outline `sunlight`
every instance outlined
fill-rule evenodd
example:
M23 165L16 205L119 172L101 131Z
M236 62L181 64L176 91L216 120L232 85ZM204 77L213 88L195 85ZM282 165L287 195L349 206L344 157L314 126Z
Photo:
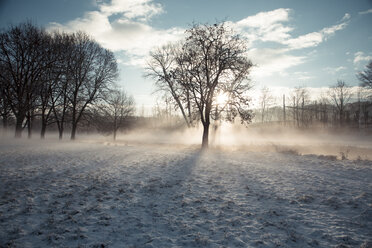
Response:
M222 93L217 94L216 98L216 102L218 105L222 105L226 104L228 99L228 95L225 93L220 92Z

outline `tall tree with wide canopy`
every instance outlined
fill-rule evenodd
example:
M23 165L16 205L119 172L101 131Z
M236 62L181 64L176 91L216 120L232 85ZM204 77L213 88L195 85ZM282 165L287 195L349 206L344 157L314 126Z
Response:
M67 95L71 108L71 139L75 140L78 124L81 119L86 108L104 95L110 88L118 76L117 63L113 53L101 46L84 33L80 32L73 34L73 50L68 62L67 75L66 75L68 84Z
M209 143L209 128L211 121L214 117L223 118L232 122L239 115L241 122L249 122L252 116L249 106L250 99L246 92L251 88L248 76L253 63L247 58L246 53L247 49L245 41L237 35L224 23L220 23L212 25L205 24L203 25L196 24L186 31L186 38L181 44L179 49L174 49L171 62L166 66L156 67L156 55L164 54L164 50L169 48L163 48L152 54L152 59L149 64L155 65L156 72L153 68L150 68L149 73L156 77L158 81L163 82L162 86L169 90L169 82L172 82L172 87L178 89L175 100L176 102L182 99L181 104L185 110L189 106L198 113L198 117L203 125L202 148L207 148ZM223 94L226 95L226 101L222 103L216 100Z
M21 137L24 121L27 115L30 127L30 114L35 106L35 102L37 97L36 90L42 80L41 78L44 70L50 67L53 62L49 60L52 50L48 48L50 40L48 34L42 29L35 26L30 22L25 22L16 26L12 26L7 30L0 34L0 63L2 71L0 75L0 80L4 90L4 94L11 109L16 119L15 137Z

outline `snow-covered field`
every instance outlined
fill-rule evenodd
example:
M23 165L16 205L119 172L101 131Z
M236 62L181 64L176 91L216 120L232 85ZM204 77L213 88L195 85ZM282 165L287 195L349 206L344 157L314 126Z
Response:
M4 139L0 141L0 247L279 247L372 247L372 161L334 160L334 156L298 155L289 152L273 152L217 149L202 153L194 146L190 146L111 143L79 141L75 142L39 141Z

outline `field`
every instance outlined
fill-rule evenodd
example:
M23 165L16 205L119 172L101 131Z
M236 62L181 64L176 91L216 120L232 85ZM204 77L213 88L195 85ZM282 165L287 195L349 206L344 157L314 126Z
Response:
M0 143L0 247L372 247L372 162L364 159L337 159L333 156L316 154L302 155L290 150L265 151L245 148L235 149L215 148L202 153L195 145L186 145L115 142L103 142L99 140L82 140L74 142L50 140L43 141L2 139Z

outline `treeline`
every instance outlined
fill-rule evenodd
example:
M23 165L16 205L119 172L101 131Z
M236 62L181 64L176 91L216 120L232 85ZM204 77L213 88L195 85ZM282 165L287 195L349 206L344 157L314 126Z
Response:
M283 95L278 105L278 99L275 99L269 89L265 87L261 89L259 100L259 106L255 112L255 117L253 121L256 123L264 123L268 124L277 123L288 126L300 128L314 127L335 128L344 128L363 129L371 127L372 123L372 91L370 86L361 81L361 87L350 87L344 81L339 80L335 85L331 86L325 91L315 100L311 100L311 95L308 89L303 87L298 87L292 90L291 94ZM368 72L368 66L367 70L358 74L358 78Z
M99 130L105 133L114 133L114 138L117 130L125 124L128 118L134 114L134 100L116 86L118 75L117 61L113 53L99 45L96 41L83 32L69 33L57 32L48 32L41 28L34 25L29 21L16 26L12 26L0 33L0 111L3 128L7 129L11 123L15 125L15 137L21 137L23 131L26 127L30 138L36 122L40 127L40 136L44 139L47 127L52 125L58 129L60 139L62 139L66 126L71 132L71 139L75 139L78 126L85 120Z

